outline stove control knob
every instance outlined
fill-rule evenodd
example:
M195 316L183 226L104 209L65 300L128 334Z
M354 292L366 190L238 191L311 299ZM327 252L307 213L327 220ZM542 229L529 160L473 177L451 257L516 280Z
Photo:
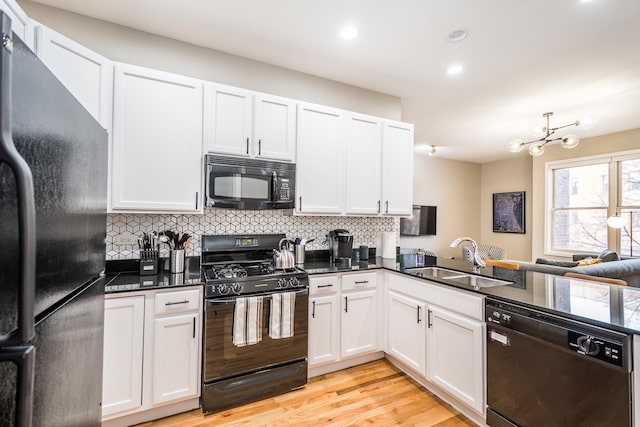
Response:
M600 351L600 345L594 341L592 337L586 336L582 336L577 339L577 344L580 351L587 355L597 355Z
M281 278L278 280L278 284L277 288L280 289L288 288L289 284L286 278Z
M289 286L292 287L296 287L300 286L300 281L295 277L291 277L288 282Z
M231 291L236 294L240 294L242 292L243 288L243 286L242 285L238 283L234 283L231 287Z
M218 291L221 295L225 295L229 293L230 289L227 284L222 284L218 285Z

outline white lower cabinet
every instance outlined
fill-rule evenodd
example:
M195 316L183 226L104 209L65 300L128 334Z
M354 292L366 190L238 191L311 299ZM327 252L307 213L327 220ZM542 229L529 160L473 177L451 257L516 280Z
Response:
M200 313L195 313L157 318L154 321L154 353L153 376L153 392L152 401L154 405L172 401L182 398L198 395L198 373L199 347L197 327L200 323Z
M121 294L108 294L105 301L103 385L103 410L102 417L104 425L130 425L197 408L200 389L202 296L200 287L190 287L169 291L149 291Z
M385 351L397 361L426 380L427 385L432 384L482 417L485 411L485 361L484 357L485 341L485 328L483 320L483 296L400 274L386 273L386 291L385 296L386 318L386 342Z
M110 298L105 300L104 328L103 381L102 414L104 418L116 413L133 410L142 407L143 336L144 320L144 295L136 295L138 296Z
M377 320L380 314L376 271L365 273L345 273L338 275L323 275L310 277L309 320L309 341L308 356L309 366L313 367L373 353L380 350L378 342L379 330Z
M426 361L425 357L426 347L426 323L424 319L426 312L426 304L422 301L391 291L387 295L387 352L422 375L426 375Z
M429 306L428 312L427 347L427 378L479 413L483 412L483 345L484 329L483 322L466 317L437 306Z
M340 354L341 358L345 358L372 352L377 350L377 339L378 333L376 325L377 316L376 303L376 288L362 291L344 292L342 296L341 335L341 349Z

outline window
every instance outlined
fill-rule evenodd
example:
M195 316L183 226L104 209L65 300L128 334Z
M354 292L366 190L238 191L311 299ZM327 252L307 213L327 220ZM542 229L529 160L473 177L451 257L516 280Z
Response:
M640 152L636 151L613 156L586 159L570 162L552 162L547 164L548 205L546 253L558 254L579 252L597 253L607 248L614 249L622 256L640 256ZM625 218L625 225L620 229L607 227L607 217L617 214Z

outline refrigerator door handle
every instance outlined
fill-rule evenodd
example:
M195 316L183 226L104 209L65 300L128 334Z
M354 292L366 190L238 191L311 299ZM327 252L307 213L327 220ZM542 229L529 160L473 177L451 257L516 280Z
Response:
M16 396L15 419L15 425L28 427L32 426L33 401L34 383L35 347L31 345L28 346L0 348L0 362L12 362L17 365L18 369L17 373Z
M4 335L0 335L0 347L26 344L35 337L34 315L36 250L36 225L33 180L30 168L26 162L19 154L12 139L11 118L12 99L11 95L12 79L12 53L8 47L12 44L4 42L0 49L0 162L6 163L12 171L15 178L18 196L20 270L20 281L18 295L18 317L16 330ZM11 37L11 19L6 15L0 12L0 30L3 41Z

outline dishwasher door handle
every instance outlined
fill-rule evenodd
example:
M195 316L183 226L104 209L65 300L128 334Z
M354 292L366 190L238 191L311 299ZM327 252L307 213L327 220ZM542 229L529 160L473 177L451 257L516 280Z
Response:
M504 346L511 346L511 341L509 337L509 336L494 329L489 329L488 332L488 338L492 341L497 342L503 345Z

